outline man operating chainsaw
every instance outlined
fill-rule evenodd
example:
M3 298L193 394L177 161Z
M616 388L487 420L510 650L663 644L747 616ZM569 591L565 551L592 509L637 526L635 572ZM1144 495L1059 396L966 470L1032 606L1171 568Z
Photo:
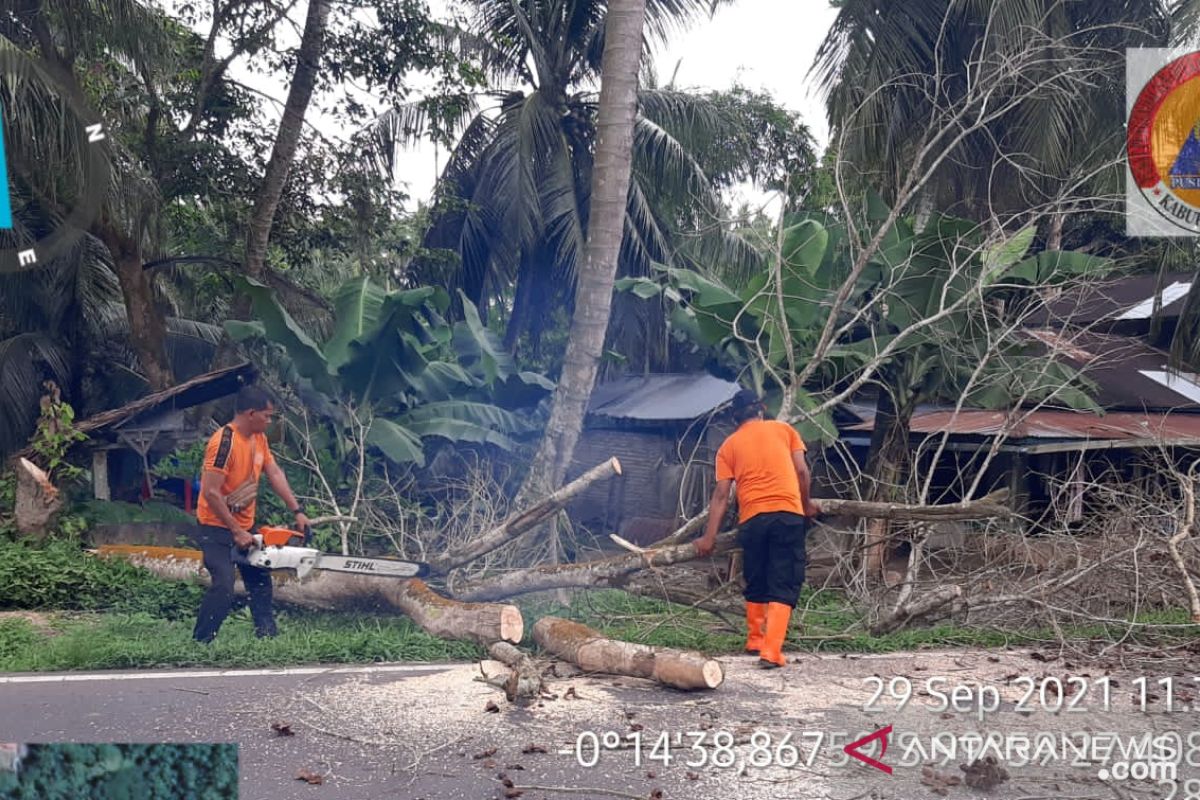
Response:
M201 603L194 632L195 640L206 643L212 641L231 609L234 597L234 571L233 548L248 550L252 545L257 489L261 474L265 473L272 488L294 515L297 529L304 530L310 524L296 499L281 468L276 463L269 449L265 433L272 421L274 408L270 395L259 386L245 386L236 394L234 419L211 437L206 447L197 512L200 528L196 537L203 553L203 563L213 580ZM250 598L249 603L257 637L273 636L277 633L272 607L272 584L269 570L247 564L237 563Z
M806 447L795 429L785 422L763 419L764 407L758 396L750 390L739 390L730 405L737 428L721 445L716 456L716 485L712 494L705 533L694 543L699 556L711 554L730 500L731 488L736 484L739 526L738 542L742 548L748 634L745 650L760 656L759 666L772 669L786 664L782 649L792 610L796 604L805 578L807 519L822 513L811 495L811 477L805 458Z

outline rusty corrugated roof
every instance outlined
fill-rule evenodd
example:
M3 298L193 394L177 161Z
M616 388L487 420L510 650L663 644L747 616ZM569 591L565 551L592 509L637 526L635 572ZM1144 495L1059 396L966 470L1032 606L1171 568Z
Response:
M1045 410L1008 412L971 409L938 409L914 413L910 431L920 434L934 434L948 431L954 434L989 436L1004 433L1013 438L1075 439L1096 440L1200 440L1200 414L1178 413L1161 414L1128 412L1113 412L1100 416L1093 414L1067 411ZM874 430L874 419L849 426L849 430Z

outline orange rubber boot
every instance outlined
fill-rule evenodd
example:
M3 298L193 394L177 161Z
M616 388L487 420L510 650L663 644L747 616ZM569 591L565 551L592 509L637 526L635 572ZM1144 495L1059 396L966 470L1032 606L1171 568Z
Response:
M760 653L759 665L763 668L770 669L784 666L787 662L782 654L782 650L785 639L792 610L791 606L782 603L770 602L767 606L765 633Z
M748 635L744 650L751 654L758 654L762 648L764 631L766 621L767 603L755 603L747 601L745 604L746 608L746 619Z

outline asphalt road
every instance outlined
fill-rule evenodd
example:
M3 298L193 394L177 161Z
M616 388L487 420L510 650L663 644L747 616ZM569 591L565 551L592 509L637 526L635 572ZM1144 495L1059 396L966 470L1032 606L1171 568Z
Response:
M298 728L296 736L276 736L267 717L298 691L316 691L350 679L369 682L403 680L407 676L433 674L446 668L440 665L390 665L374 667L305 668L286 670L188 670L0 675L0 741L29 742L239 742L240 800L287 800L291 798L420 798L422 790L375 753L365 758L361 745L337 737L315 736ZM329 776L327 785L313 786L295 779L302 767ZM482 785L473 797L491 797L497 782L488 779L486 794Z
M530 708L510 707L499 690L480 681L477 664L418 664L225 671L190 670L0 675L0 742L238 742L241 800L364 800L382 798L413 800L574 800L578 798L789 800L911 800L942 795L952 800L1030 798L1093 800L1110 796L1166 797L1170 793L1145 782L1108 785L1095 763L1011 764L1002 782L985 790L952 782L937 788L929 782L956 781L966 766L961 752L930 774L897 737L886 756L887 772L846 759L832 739L890 727L925 743L943 735L1094 732L1098 736L1140 737L1149 732L1200 732L1200 694L1200 663L1160 663L1145 672L1094 663L1086 667L1016 650L954 651L867 656L803 655L785 670L762 672L749 657L726 657L726 682L715 692L683 693L635 679L556 672L545 696ZM872 683L894 676L922 685L973 687L970 698L985 697L979 687L993 688L1004 701L984 715L967 707L949 714L920 692L907 707L886 702L872 710ZM1089 680L1113 676L1112 705L1094 690L1071 714L1040 706L1020 711L1022 675L1045 681L1082 673ZM1179 675L1179 699L1190 703L1186 712L1137 709L1132 690L1140 676ZM823 743L805 763L751 765L757 736L773 742ZM589 764L582 764L576 746L591 733L623 737ZM1194 764L1181 764L1175 800L1198 796L1200 776ZM675 740L674 763L656 762L648 747L661 736ZM682 763L691 751L678 741L705 736L700 767ZM718 731L736 741L726 765L717 764ZM324 776L321 786L296 779L300 769ZM296 735L279 737L271 728L287 721ZM634 733L648 745L639 751L628 744ZM516 785L506 795L505 777Z

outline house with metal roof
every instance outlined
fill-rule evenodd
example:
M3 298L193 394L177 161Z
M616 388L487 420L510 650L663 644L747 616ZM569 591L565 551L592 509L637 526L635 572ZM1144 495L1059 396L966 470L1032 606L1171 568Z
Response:
M165 454L207 436L212 431L196 424L184 413L189 409L236 393L241 386L253 381L256 370L250 363L244 363L199 375L164 390L148 394L124 406L99 413L78 422L75 428L89 437L83 447L91 452L93 493L97 500L147 498L152 488L151 465ZM190 482L179 480L178 484L185 506L190 509L192 492ZM27 449L16 455L29 454Z
M598 532L615 532L636 543L649 543L669 533L683 516L691 516L706 507L712 487L715 453L730 427L717 413L741 388L738 384L703 373L691 374L658 374L624 377L597 386L590 397L584 425L568 474L568 481L614 455L622 464L622 475L584 491L567 509L573 521Z
M1012 490L1013 502L1032 516L1067 509L1069 519L1083 518L1088 484L1096 479L1151 480L1154 464L1200 451L1200 376L1170 367L1167 353L1151 344L1155 318L1163 325L1174 326L1194 276L1180 273L1160 281L1154 276L1137 276L1073 289L1048 302L1045 309L1020 333L1044 354L1078 370L1092 385L1091 394L1102 414L1057 407L1052 403L1006 411L930 406L917 408L910 423L910 440L919 475L934 473L938 501L957 501L980 470L984 453L994 454L975 496L1006 486ZM864 458L874 426L875 406L863 401L845 407L858 419L842 426L842 441Z

